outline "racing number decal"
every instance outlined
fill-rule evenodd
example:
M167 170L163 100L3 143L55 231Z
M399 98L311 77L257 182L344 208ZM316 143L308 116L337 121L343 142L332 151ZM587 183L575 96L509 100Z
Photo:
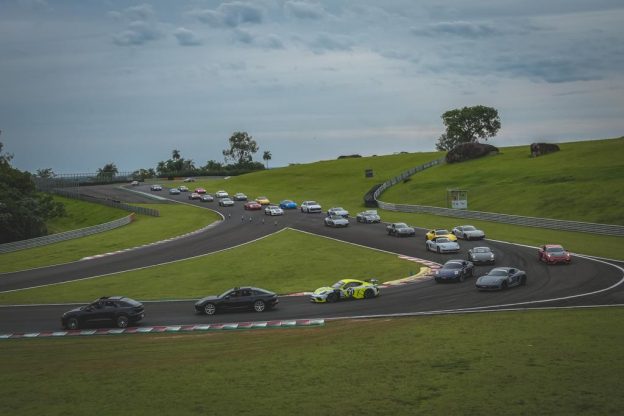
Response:
M348 297L353 297L354 292L354 288L353 287L349 287L346 289L346 293Z

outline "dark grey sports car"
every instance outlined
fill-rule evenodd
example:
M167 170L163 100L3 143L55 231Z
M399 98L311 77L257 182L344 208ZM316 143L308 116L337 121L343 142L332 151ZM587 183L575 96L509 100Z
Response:
M526 285L527 278L525 272L516 268L510 267L499 267L493 269L487 274L482 276L477 279L476 284L477 289L486 291L487 290L503 290L509 287Z
M276 306L279 302L277 295L274 293L264 289L253 287L236 287L226 291L222 294L217 296L208 296L198 300L195 304L196 311L208 315L213 315L218 312L229 310L239 310L250 309L260 313Z
M466 277L473 277L474 267L473 263L465 260L456 259L458 260L449 260L439 269L435 271L434 276L436 282L452 281L463 282Z
M495 264L495 256L489 247L472 247L468 252L468 260L469 260L476 264Z

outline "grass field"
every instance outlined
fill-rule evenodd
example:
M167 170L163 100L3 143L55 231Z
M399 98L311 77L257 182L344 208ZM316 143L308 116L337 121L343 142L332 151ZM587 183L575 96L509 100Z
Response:
M268 289L281 294L314 290L318 287L329 285L343 278L353 278L362 279L375 278L381 282L403 278L419 272L419 265L413 262L402 260L395 255L343 243L291 230L285 230L253 243L229 250L179 262L70 283L0 294L0 304L20 304L70 302L87 302L106 294L121 293L132 298L143 300L186 299L200 298L208 294L218 294L233 286L251 285ZM307 247L304 254L300 247Z
M446 189L468 189L468 203L471 210L611 224L624 225L624 195L621 191L624 187L624 137L618 139L567 143L560 144L561 151L535 158L529 158L528 146L502 148L499 155L479 159L457 164L447 164L418 173L408 182L396 185L385 192L380 199L390 202L447 207Z
M84 257L133 247L184 234L198 229L220 219L218 215L211 211L181 204L151 204L147 205L135 204L139 206L149 206L160 211L161 217L155 217L140 215L135 215L135 221L130 224L108 232L40 247L0 255L0 272L7 272L62 263L78 260ZM100 205L83 202L79 207L89 213L93 208L97 212ZM125 211L121 216L128 215Z
M66 216L54 218L46 222L47 227L50 234L63 232L92 226L112 221L127 216L129 212L119 209L98 204L88 203L83 201L60 197L55 195L54 200L64 204L66 212Z
M281 329L223 332L0 341L0 387L3 413L25 415L71 415L124 413L136 415L202 415L216 413L248 415L379 415L619 415L624 404L621 388L624 360L622 356L624 313L622 308L588 310L511 312L360 321L331 322L320 328Z

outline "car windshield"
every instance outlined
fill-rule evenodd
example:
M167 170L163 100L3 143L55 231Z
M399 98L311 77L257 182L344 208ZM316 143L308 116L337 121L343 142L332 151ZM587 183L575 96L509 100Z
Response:
M502 269L494 269L488 274L491 276L507 276L507 271Z
M335 289L339 288L343 286L344 282L342 280L337 282L332 285L332 288L336 288Z
M332 215L330 218L333 220L339 220L344 219L341 216L337 215Z
M281 204L291 204L294 202L289 200L285 200L281 202L283 203Z
M474 254L475 253L489 253L490 251L490 249L486 247L477 247L473 249Z
M464 226L463 229L463 231L474 231L477 229L473 226Z
M437 235L445 235L449 234L448 230L436 230L435 233Z
M462 264L458 262L449 262L445 264L444 264L443 268L448 269L460 269L462 268Z
M227 290L220 295L218 296L220 297L224 297L228 295L236 289L229 289Z
M437 238L436 241L436 243L446 243L450 242L448 238Z
M307 203L305 204L310 205L316 205L318 204L314 201L307 201Z
M406 228L408 227L407 224L403 223L397 223L396 225L395 223L395 228Z
M343 211L343 208L341 207L336 207L334 208L333 209L333 210L338 211Z
M547 252L552 253L563 253L564 251L563 247L548 247L546 250Z

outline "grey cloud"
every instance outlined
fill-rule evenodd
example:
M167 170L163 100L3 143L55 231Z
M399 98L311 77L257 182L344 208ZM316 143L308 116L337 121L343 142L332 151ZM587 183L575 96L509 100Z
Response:
M287 1L284 6L287 11L294 16L300 19L322 19L326 15L326 11L324 10L323 6L317 3L308 3L300 1Z
M601 80L603 77L592 71L590 67L580 62L575 62L569 59L555 58L549 59L525 59L521 61L517 61L503 62L496 66L497 71L510 74L517 77L525 77L537 81L544 81L550 83L560 83L580 81Z
M236 27L242 24L249 23L257 24L263 22L263 14L261 9L252 4L236 1L232 2L220 4L215 10L206 9L204 10L198 10L190 13L202 22L216 27L221 26Z
M494 36L499 34L500 32L497 28L491 25L483 23L477 23L461 21L455 21L453 22L441 22L428 25L424 28L414 28L410 31L415 35L420 36L430 36L447 35L464 37L469 38L478 38Z
M262 45L270 49L284 49L285 47L283 42L282 41L277 35L271 34L266 37L266 38L262 40Z
M240 42L246 44L252 44L254 39L253 39L252 35L248 32L240 29L235 29L234 32L235 39Z
M352 50L352 42L350 39L343 36L334 36L324 33L319 35L318 35L314 41L310 43L310 46L313 51L317 53L321 53L325 51L329 51Z
M146 20L150 18L155 15L154 11L151 5L147 4L143 4L141 5L135 6L125 9L124 13L126 17L132 20Z
M150 24L143 21L135 21L129 24L128 29L114 36L112 41L119 46L123 46L142 45L150 41L158 39L162 34Z
M201 45L202 43L201 39L192 31L182 27L180 27L174 31L173 35L175 36L177 40L179 45L184 46L194 46Z

